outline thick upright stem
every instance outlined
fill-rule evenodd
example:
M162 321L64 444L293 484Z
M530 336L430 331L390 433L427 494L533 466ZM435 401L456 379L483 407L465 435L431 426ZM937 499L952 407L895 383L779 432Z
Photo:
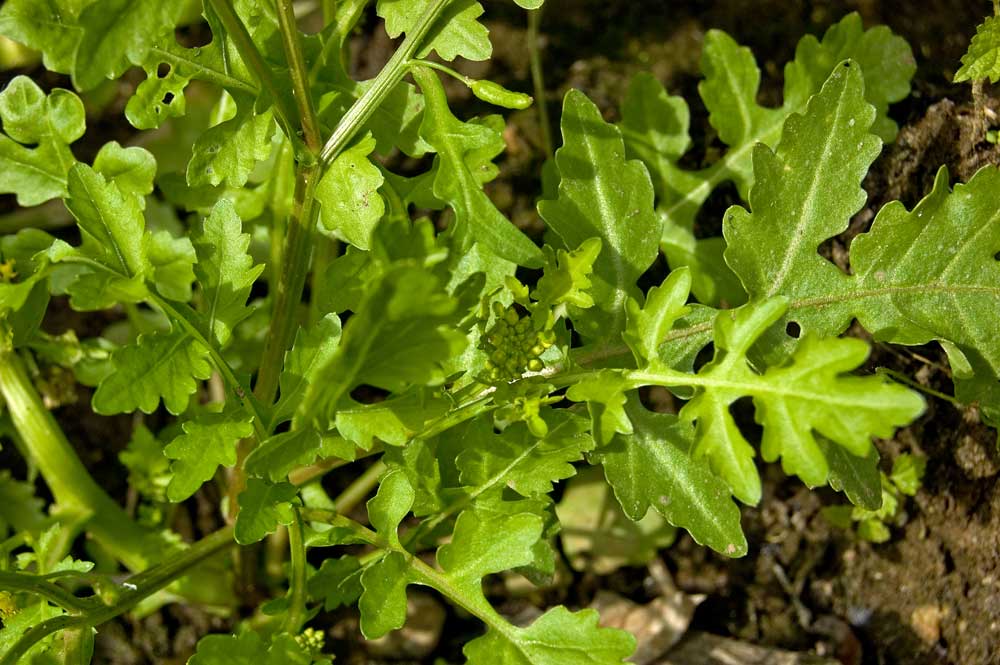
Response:
M314 195L319 168L315 166L300 168L297 177L292 211L289 221L286 242L281 264L282 268L276 285L271 321L253 394L262 404L271 405L276 395L285 352L291 344L298 325L298 310L309 269L312 249L311 228L313 223ZM246 477L243 466L245 459L262 438L259 433L256 439L243 439L237 447L237 465L232 470L228 484L229 520L235 519L238 505L236 499L245 487Z
M300 305L309 268L312 250L311 230L314 219L314 196L320 169L314 166L300 169L297 175L292 212L289 221L281 270L275 290L271 322L254 391L258 399L265 404L271 404L275 397L284 354L291 342L297 328L297 309Z
M28 374L24 363L13 349L0 348L0 393L5 401L13 423L33 460L38 466L57 502L91 514L86 528L105 548L132 570L144 569L150 562L151 547L156 540L155 534L141 527L129 518L125 512L91 477L51 414L44 406Z
M321 146L321 140L318 123L309 86L309 76L301 48L292 0L277 0L278 15L284 49L289 68L294 94L298 107L304 141L311 154L318 154Z
M301 301L311 254L311 226L313 219L313 200L317 183L322 176L322 170L310 166L301 168L297 177L295 199L282 261L282 270L276 288L274 308L255 393L265 405L273 401L284 354L291 342L296 328L295 310ZM433 0L430 6L364 95L349 109L324 147L321 155L322 169L329 165L341 152L406 73L408 63L442 12L452 0ZM224 0L211 0L216 4Z
M295 519L288 528L290 556L289 607L285 622L285 630L293 634L298 633L305 617L306 594L306 552L304 542L303 526L301 517L297 508L292 508L295 512Z

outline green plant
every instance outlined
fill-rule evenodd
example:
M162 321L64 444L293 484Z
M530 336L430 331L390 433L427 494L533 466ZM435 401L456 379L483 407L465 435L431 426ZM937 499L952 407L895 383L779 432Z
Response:
M856 533L859 538L875 543L886 543L891 537L889 526L897 521L900 514L901 504L905 496L914 496L921 486L926 466L926 458L906 454L902 454L894 461L891 475L881 473L882 505L874 511L858 506L841 505L823 507L822 515L835 526L845 529L852 529L856 523Z
M720 32L707 36L703 93L713 124L731 151L704 172L683 172L676 160L688 148L686 107L649 77L636 79L617 128L578 90L566 95L551 185L537 209L551 232L543 249L508 221L483 190L497 175L505 122L495 115L463 121L450 110L436 59L487 59L492 49L475 0L378 0L374 5L390 37L406 36L383 70L372 81L351 80L344 47L368 0L323 1L323 31L301 35L289 1L207 0L203 10L213 41L187 49L173 39L175 25L196 20L197 8L151 0L10 0L0 11L0 32L41 52L46 68L69 75L79 91L97 90L135 64L147 72L124 111L136 129L162 128L137 148L107 143L89 164L77 160L71 145L85 133L84 105L76 94L18 77L0 94L0 188L28 207L61 198L77 225L79 245L32 227L0 239L0 385L12 439L55 497L47 516L29 484L2 476L4 541L2 662L86 661L95 625L135 607L179 598L233 608L231 583L263 576L250 555L258 541L287 534L287 576L269 582L274 596L232 635L205 636L190 662L329 662L308 623L321 611L358 603L364 637L380 637L406 621L406 586L428 586L488 626L464 651L470 664L609 665L629 657L634 640L622 631L599 627L594 610L550 609L527 628L514 626L496 611L483 593L483 577L513 570L541 583L555 572L558 523L550 492L584 464L599 466L627 518L641 521L650 510L725 556L748 552L736 502L756 504L762 493L753 449L730 410L747 397L763 430L760 455L812 486L829 484L868 510L884 500L872 437L887 437L922 413L923 398L882 376L861 375L868 343L840 336L854 319L881 341L900 345L941 341L952 359L960 401L977 402L990 418L1000 413L1000 349L993 327L1000 296L1000 234L995 203L1000 171L988 167L952 192L945 172L914 211L890 203L851 245L851 275L817 253L864 204L863 177L895 127L884 112L907 92L913 61L903 40L850 15L819 40L804 39L786 73L786 102L779 110L755 105L759 75L749 53ZM92 480L38 392L57 366L94 389L91 406L100 415L168 413L177 419L157 433L139 425L122 458L145 507L135 521ZM229 525L188 546L170 530L173 505L216 485ZM691 250L693 213L717 183L735 178L749 205L728 210L721 240ZM64 296L75 311L117 311L123 318L99 338L46 334L39 325L53 295ZM640 398L646 387L664 387L686 402L677 414L652 412ZM520 109L525 96L459 76L484 100ZM396 151L434 161L416 176L393 174L382 158ZM330 498L319 481L325 472L350 465L358 472L343 494ZM661 240L674 271L644 294L637 284L659 255ZM92 564L66 556L81 530L93 535ZM348 516L377 487L364 524ZM413 210L442 211L443 233ZM540 269L538 279L518 279L517 267ZM120 582L115 559L136 573ZM713 344L710 362L695 360Z
M966 54L962 58L962 65L954 77L954 82L971 81L973 97L976 113L980 120L980 129L986 140L995 144L997 140L997 129L991 126L990 120L995 119L995 115L985 107L983 84L987 79L994 83L1000 80L1000 0L993 0L994 15L988 17L979 25Z
M994 83L1000 80L1000 3L993 0L994 15L988 17L977 28L977 32L971 42L968 50L962 59L962 65L954 77L955 82L989 80Z

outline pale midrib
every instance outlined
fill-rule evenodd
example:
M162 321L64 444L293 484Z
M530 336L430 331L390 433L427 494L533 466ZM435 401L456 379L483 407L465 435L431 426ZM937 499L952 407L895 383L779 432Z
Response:
M768 297L776 295L784 284L799 254L799 251L806 240L806 231L810 226L814 226L814 221L817 193L821 182L827 173L827 164L830 160L833 146L835 142L835 129L840 123L847 91L847 81L839 95L829 138L825 143L818 165L813 171L813 175L805 198L803 202L801 214L792 234L791 240L784 257L775 276L771 280L771 284L766 294Z
M705 500L706 493L699 490L697 481L692 481L693 473L681 473L681 469L673 467L668 462L653 454L653 459L657 461L657 466L663 469L661 476L667 484L665 494L669 496L679 494L687 498L688 504L704 523L718 526L720 522L717 513ZM646 445L649 449L655 451L659 443L655 437L643 437ZM722 540L728 540L727 534L720 528L715 529L716 537ZM649 502L658 512L663 513L660 506L653 502ZM637 479L639 474L634 474Z
M837 396L824 392L815 392L803 389L787 389L773 385L764 381L765 377L759 382L728 381L706 376L687 374L680 372L661 373L655 372L633 371L628 373L628 378L639 382L643 385L682 386L699 387L717 390L731 390L741 395L752 396L790 398L819 402L825 404L853 408L861 406L870 409L880 406L880 403L869 399L861 400Z
M1000 286L973 286L930 284L917 284L905 286L892 286L854 291L828 296L791 301L788 306L789 311L814 307L819 307L846 302L890 295L930 293L952 294L957 293L994 295L1000 299ZM703 323L674 330L659 344L660 348L672 342L692 337L710 331L714 324L710 321ZM584 365L630 354L629 348L625 344L606 348L576 359L580 364Z
M935 283L925 283L903 286L891 286L851 291L834 295L797 300L789 303L789 310L802 309L812 307L818 307L845 302L889 295L903 295L917 293L968 294L988 294L1000 297L1000 285L995 287L982 285L951 285Z
M111 226L106 219L105 214L101 207L97 202L86 179L82 177L78 179L85 190L90 201L94 204L94 208L98 215L102 227L106 230L110 244L123 270L123 272L128 278L132 278L134 275L123 254ZM88 233L100 244L100 239ZM81 231L87 232L82 224L80 225Z
M611 311L613 320L609 330L618 330L622 328L621 323L624 313L624 302L626 295L626 286L629 282L621 252L622 248L616 243L610 255L610 259L616 278L613 303L611 303ZM595 191L601 219L607 231L608 238L619 240L612 232L617 221L611 206L609 192L601 175L595 175ZM576 121L578 134L585 137L582 144L587 156L587 163L596 165L602 163L594 148L590 135L586 132L581 119L577 116ZM627 170L629 165L627 161L623 160L622 169Z
M189 339L192 339L189 334L185 333L178 336L176 340L166 349L166 353L158 354L154 363L148 366L146 370L139 375L139 378L149 377L154 374L164 366L167 365Z
M737 104L742 122L745 129L748 133L752 130L752 123L745 96L738 94L733 94L733 97L737 100ZM735 79L734 74L735 68L725 67L724 71L734 93L740 89Z
M217 265L216 278L216 286L212 290L212 296L210 306L207 314L209 326L209 332L214 335L217 318L218 305L222 297L223 276L225 273L223 266L228 263L227 258L232 258L227 254L221 257ZM229 243L224 241L218 244L224 247L224 251L229 249ZM236 264L240 263L238 254L236 257ZM236 269L241 269L238 265Z
M66 178L52 173L36 165L29 162L14 158L10 155L0 155L0 161L4 161L21 166L28 170L38 174L38 175L54 182L60 185L60 189L65 189L66 182ZM37 154L32 150L19 145L18 146L32 154Z

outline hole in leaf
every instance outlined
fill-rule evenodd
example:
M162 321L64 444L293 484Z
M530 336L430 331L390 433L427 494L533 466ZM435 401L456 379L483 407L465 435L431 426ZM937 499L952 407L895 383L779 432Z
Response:
M693 370L697 372L714 358L715 352L714 343L709 343L698 352L695 358Z
M172 68L170 64L163 62L158 65L157 70L157 77L160 79L165 79L170 73Z
M697 213L694 224L694 234L696 238L701 239L721 236L723 219L730 206L742 203L736 186L731 182L726 182L715 188Z
M174 94L170 92L167 92L162 99L162 103L168 105L172 102L174 98Z
M642 404L649 410L660 413L669 413L676 414L679 410L681 401L677 398L666 388L659 386L644 386L639 389L639 397Z
M744 396L729 405L729 411L742 435L749 443L755 446L761 441L763 429L754 419L754 413L755 411L752 398L748 396Z
M362 404L372 404L381 402L386 400L390 394L388 391L366 384L362 384L351 391L350 396L353 400Z
M206 46L212 42L213 36L209 27L206 22L200 22L176 29L174 33L176 42L180 45L188 48L192 48Z
M801 326L797 322L793 321L789 321L786 327L786 334L790 337L797 339L801 336Z
M661 251L654 262L639 278L638 283L641 290L645 293L652 287L660 285L670 272L670 268L664 255Z
M998 261L1000 261L1000 251L998 251L994 254L993 258Z

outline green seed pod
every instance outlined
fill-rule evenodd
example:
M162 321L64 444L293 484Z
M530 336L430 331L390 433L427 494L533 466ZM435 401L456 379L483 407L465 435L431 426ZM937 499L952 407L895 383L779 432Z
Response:
M533 98L527 94L511 91L494 82L486 80L477 80L470 83L469 86L473 93L478 99L497 106L510 109L521 110L529 108L533 103Z

